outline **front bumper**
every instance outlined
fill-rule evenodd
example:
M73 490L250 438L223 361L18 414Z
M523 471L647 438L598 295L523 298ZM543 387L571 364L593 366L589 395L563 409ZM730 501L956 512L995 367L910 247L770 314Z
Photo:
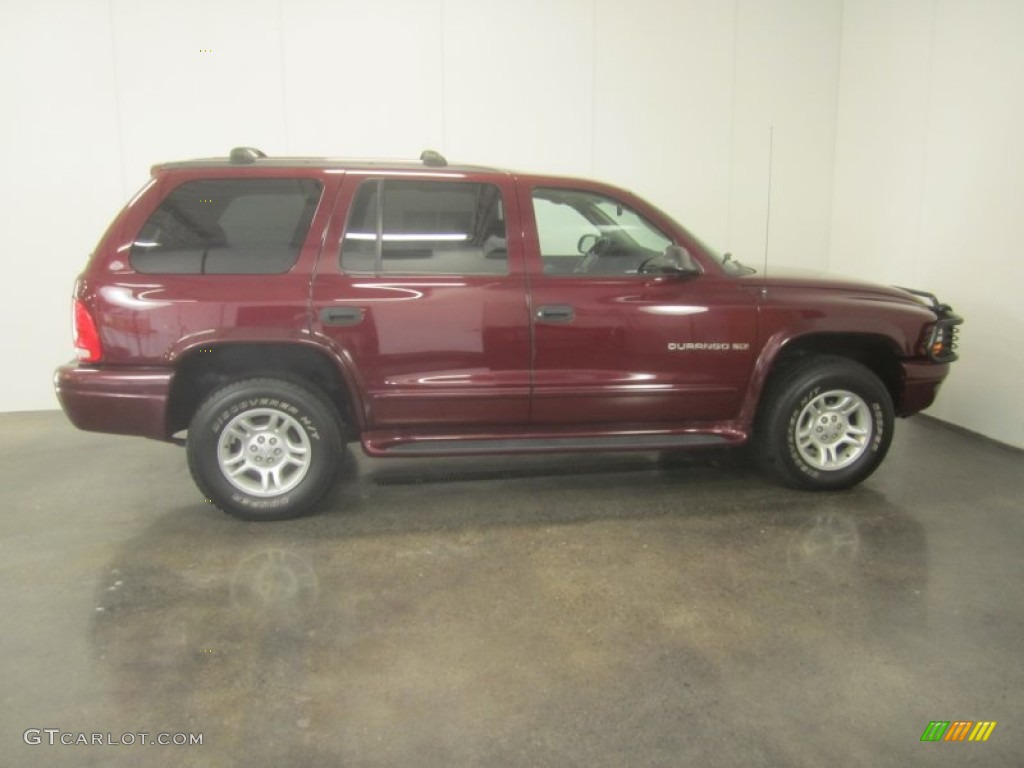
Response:
M909 416L927 408L932 404L942 383L949 371L949 363L937 363L925 360L906 360L901 362L902 372L902 395L896 405L896 410L899 416Z
M161 440L169 439L166 414L173 372L157 368L116 367L108 368L71 363L57 369L54 376L55 389L63 410L74 425L81 430L148 437Z

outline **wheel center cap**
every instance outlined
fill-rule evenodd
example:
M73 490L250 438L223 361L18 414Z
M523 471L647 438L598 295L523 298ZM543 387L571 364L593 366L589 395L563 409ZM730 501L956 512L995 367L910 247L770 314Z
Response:
M284 446L283 441L276 433L268 432L251 436L248 440L245 450L246 455L253 464L269 467L277 466L284 458Z
M837 414L826 414L819 418L815 431L819 440L824 443L835 443L846 431L846 420Z

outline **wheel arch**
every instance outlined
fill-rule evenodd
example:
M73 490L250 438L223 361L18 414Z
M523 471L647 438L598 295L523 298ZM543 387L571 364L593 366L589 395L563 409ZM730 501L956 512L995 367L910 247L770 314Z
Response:
M893 403L898 405L901 399L903 375L900 360L900 347L893 339L879 334L848 332L816 332L794 337L777 337L766 344L755 366L740 420L756 431L756 421L772 384L794 366L816 356L842 357L859 363L876 375L888 391Z
M252 342L227 341L204 343L184 351L177 359L167 405L167 429L170 436L187 428L198 407L216 389L239 380L260 377L278 378L312 388L332 405L346 430L359 430L361 425L361 405L358 399L358 388L344 362L331 352L312 342Z

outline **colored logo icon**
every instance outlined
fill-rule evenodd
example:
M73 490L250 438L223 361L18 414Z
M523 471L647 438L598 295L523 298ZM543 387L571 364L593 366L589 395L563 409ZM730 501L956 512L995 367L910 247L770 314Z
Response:
M988 740L997 724L997 721L931 721L926 728L920 740L924 742L949 741L975 741L980 742Z

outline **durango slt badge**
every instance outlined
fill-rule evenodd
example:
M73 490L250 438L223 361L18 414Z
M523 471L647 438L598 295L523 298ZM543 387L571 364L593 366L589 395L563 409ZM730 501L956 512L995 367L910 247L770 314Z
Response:
M668 342L668 349L671 351L747 351L750 347L750 343L732 343L720 342L716 343L688 342Z

